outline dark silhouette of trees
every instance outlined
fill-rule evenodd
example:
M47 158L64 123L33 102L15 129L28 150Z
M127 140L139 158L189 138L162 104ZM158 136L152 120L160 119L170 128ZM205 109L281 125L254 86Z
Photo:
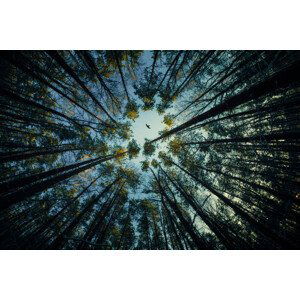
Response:
M147 249L151 250L264 249L299 249L300 241L299 215L300 211L299 160L300 57L298 51L228 51L212 50L164 51L95 50L91 51L0 51L0 249ZM133 132L131 124L150 110L159 113L166 127L152 140L148 139L156 126L140 128L144 133L144 145L139 145L140 133ZM144 124L155 124L155 120L145 120Z

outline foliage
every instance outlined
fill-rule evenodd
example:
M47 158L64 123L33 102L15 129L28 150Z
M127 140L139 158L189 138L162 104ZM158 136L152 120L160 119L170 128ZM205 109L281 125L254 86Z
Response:
M0 51L0 249L298 249L300 244L299 233L299 187L296 178L299 162L299 54L294 51L220 51L198 50L180 51L137 51L127 50L105 51ZM152 140L147 139L150 131L146 130L142 156L132 128L132 123L149 110L162 115L165 128Z
M167 125L168 127L172 127L172 126L174 122L174 121L171 115L165 115L164 118L163 123Z
M150 141L146 139L145 143L144 144L144 149L143 154L147 156L150 156L154 154L152 153L154 153L156 149L155 145L150 142Z
M149 167L150 166L149 161L142 161L141 164L141 168L143 171L147 171Z
M128 118L134 121L134 120L138 118L139 114L138 110L138 106L134 103L133 102L129 102L126 106L125 109L125 113Z
M137 157L140 151L140 148L135 140L134 139L129 142L127 147L128 151L128 155L130 159Z

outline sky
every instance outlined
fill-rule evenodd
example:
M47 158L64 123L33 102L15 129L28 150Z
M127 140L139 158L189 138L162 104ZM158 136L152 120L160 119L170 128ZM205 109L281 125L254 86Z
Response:
M145 142L145 138L151 140L159 136L159 132L163 130L167 126L163 122L164 115L159 115L154 107L152 111L143 111L140 106L139 111L139 117L134 121L130 121L131 125L131 129L133 134L132 138L136 140L139 145L141 149L138 157L130 161L139 165L136 167L140 167L140 162L147 159L147 157L143 155L143 146ZM152 54L151 51L144 51L141 56L139 61L141 66L140 73L137 70L138 77L141 77L143 72L145 68L150 68L153 62ZM135 95L133 86L133 82L128 82L127 88L131 98L135 100L138 105L142 106L143 104L141 99ZM149 158L150 161L157 156L158 150L157 152L150 157ZM146 128L146 124L150 125L150 129ZM158 145L161 151L162 145Z
M134 137L138 143L142 144L143 143L144 143L145 138L152 140L158 136L159 131L163 130L165 126L162 122L163 120L163 116L161 116L154 110L152 111L145 111L147 112L140 111L139 116L140 117L134 121L136 122L132 122L132 129ZM146 126L147 123L151 128L149 130Z
M136 199L148 198L149 196L143 193L143 189L145 188L145 184L151 177L149 177L149 171L145 172L141 170L141 162L145 160L151 161L153 159L157 157L159 151L163 150L165 143L156 143L157 148L154 154L148 157L143 154L143 147L145 142L145 138L151 140L159 136L159 132L165 128L165 124L163 124L163 115L159 115L156 110L150 111L145 111L139 110L139 116L136 120L131 122L132 138L136 140L139 145L140 149L139 155L137 157L130 160L129 161L133 166L139 170L141 177L140 179L142 184L137 189L133 198ZM150 129L146 128L146 124L150 125Z
M135 158L130 161L136 164L140 164L140 162L144 160L148 160L151 162L152 159L157 159L158 153L160 151L166 151L166 149L168 142L158 141L160 142L155 143L156 149L155 153L148 157L143 154L143 150L145 139L152 140L160 135L159 132L166 128L166 126L163 122L163 115L159 115L156 110L150 111L145 111L145 112L141 110L139 113L139 117L132 123L131 127L133 135L132 138L136 140L139 145L141 149L139 155ZM146 127L147 123L150 127L150 129Z

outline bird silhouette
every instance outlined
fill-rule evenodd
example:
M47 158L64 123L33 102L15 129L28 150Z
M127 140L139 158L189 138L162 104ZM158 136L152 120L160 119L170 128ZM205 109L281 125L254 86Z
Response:
M146 124L146 127L149 129L151 129L150 125Z

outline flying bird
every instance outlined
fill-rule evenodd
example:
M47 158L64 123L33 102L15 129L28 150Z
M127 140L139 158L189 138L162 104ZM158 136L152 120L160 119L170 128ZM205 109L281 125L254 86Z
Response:
M151 129L150 125L146 124L146 127L149 129Z

